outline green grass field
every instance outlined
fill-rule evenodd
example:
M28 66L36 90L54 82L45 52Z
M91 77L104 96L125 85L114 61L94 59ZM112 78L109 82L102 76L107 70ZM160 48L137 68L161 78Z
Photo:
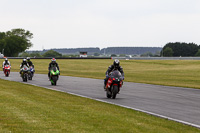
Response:
M124 69L125 75L125 81L132 82L143 83L163 85L172 86L177 86L195 88L200 88L200 61L196 60L121 60L121 65ZM81 77L95 78L100 79L105 79L105 71L107 70L108 66L112 64L113 60L106 59L102 59L95 60L91 59L83 60L82 59L76 60L69 60L71 59L61 60L61 59L56 61L60 64L61 75ZM48 65L51 59L45 60L38 60L32 59L32 60L35 65L36 73L48 74ZM19 65L22 60L16 59L14 60L10 60L12 64L12 71L19 71Z
M133 133L142 132L140 133L147 132L156 133L160 132L164 133L191 132L200 132L200 130L183 124L156 117L132 110L84 98L60 92L49 90L43 88L10 81L0 80L0 132L45 132L109 132L107 133L114 132L135 132ZM134 82L156 84L178 86L197 88L200 88L199 80L200 74L199 61L186 61L181 60L175 61L158 61L146 60L142 61L134 60L121 60L121 65L123 66L125 74L125 81ZM61 75L102 79L104 78L105 72L110 64L112 64L113 60L57 60L61 70ZM48 65L51 60L36 60L32 59L36 69L36 73L48 74ZM19 66L22 60L17 59L15 60L10 60L12 67L12 71L19 71Z
M191 133L195 133L200 132L200 130L183 124L156 117L143 113L129 109L124 108L92 100L85 98L83 98L65 93L48 90L43 88L16 82L7 81L0 79L0 132L5 133L22 133L27 132L42 133L51 132L53 133L62 132L87 133L85 132L100 133L145 133L180 133L184 132Z

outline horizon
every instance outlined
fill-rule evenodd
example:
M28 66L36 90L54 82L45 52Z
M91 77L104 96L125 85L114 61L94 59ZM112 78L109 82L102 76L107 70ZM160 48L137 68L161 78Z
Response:
M126 46L128 47L124 46L126 47L121 46L119 47L108 47L104 48L96 47L85 47L71 48L52 48L48 49L36 50L25 50L28 51L42 51L47 50L60 49L82 49L87 48L85 49L90 48L99 48L100 50L108 48L164 48L162 47L144 47L140 46L138 47Z

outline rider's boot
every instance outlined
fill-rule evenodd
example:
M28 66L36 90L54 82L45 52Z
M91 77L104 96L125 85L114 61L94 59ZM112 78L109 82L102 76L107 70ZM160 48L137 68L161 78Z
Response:
M106 85L106 80L104 80L104 90L106 91L107 90Z

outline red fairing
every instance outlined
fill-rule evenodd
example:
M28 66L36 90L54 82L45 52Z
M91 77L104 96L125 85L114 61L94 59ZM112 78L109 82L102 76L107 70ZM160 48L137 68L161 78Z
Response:
M11 66L7 65L3 68L9 70L11 68L9 67Z
M109 78L107 82L106 88L109 88L111 86L112 82L113 82L111 78Z
M8 65L7 64L4 68L4 73L6 76L7 71L9 76L10 72L10 66Z
M120 87L122 87L122 81L120 81Z

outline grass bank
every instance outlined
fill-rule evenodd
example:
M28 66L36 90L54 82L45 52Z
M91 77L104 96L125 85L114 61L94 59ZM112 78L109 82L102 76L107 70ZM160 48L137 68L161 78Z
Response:
M159 133L157 132L168 133L178 133L184 132L191 133L196 132L194 133L200 132L200 130L195 128L172 121L167 120L156 117L143 113L129 109L124 108L100 102L64 93L45 89L40 87L37 87L16 82L7 81L0 79L0 132L10 133L11 132L17 133L30 132L75 132L73 133L82 132L92 132L103 133L122 132L126 133L131 132L135 133L139 132L143 133L144 132Z
M172 86L177 86L195 88L200 88L200 61L196 60L121 60L121 65L124 69L125 75L125 81L132 82L143 83L163 85ZM105 71L107 70L108 66L112 64L114 60L105 59L101 59L95 60L91 59L85 60L81 59L77 60L72 60L68 59L62 60L56 60L59 64L61 71L61 75L83 77L102 79L105 78ZM47 68L50 60L31 59L35 63L36 73L48 74ZM22 60L16 59L14 60L10 60L12 64L12 71L19 71L19 65Z

